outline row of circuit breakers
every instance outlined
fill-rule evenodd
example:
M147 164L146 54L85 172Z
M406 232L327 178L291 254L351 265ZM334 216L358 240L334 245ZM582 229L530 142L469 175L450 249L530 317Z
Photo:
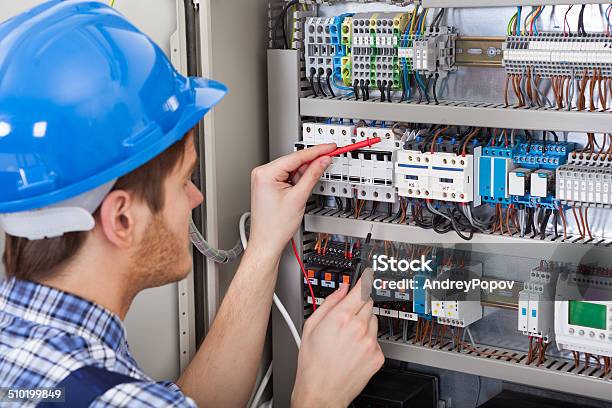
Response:
M317 195L359 199L377 202L394 203L401 197L461 203L472 203L475 207L485 203L522 205L526 208L539 207L558 210L561 205L607 208L612 206L612 156L578 153L574 142L530 141L520 137L492 139L491 145L482 146L475 139L472 143L464 137L441 137L432 143L428 131L407 130L401 135L391 127L366 126L362 127L341 120L324 123L303 123L302 143L296 145L297 149L325 143L335 143L342 146L379 136L384 140L373 147L335 157L313 193Z
M573 267L556 264L544 264L531 271L529 281L525 282L518 294L518 330L528 337L537 339L546 344L556 341L559 350L569 350L603 356L612 356L612 302L606 301L612 294L612 279L609 271L603 268ZM412 288L375 289L375 315L406 321L434 320L441 325L464 328L483 318L482 294L479 289L466 292L439 291L426 288L425 281L437 281L476 279L487 280L483 275L483 264L478 262L467 262L457 266L444 262L436 264L436 256L430 256L435 273L416 273L409 277L415 282ZM314 289L315 301L318 305L341 284L349 282L353 267L360 256L359 249L342 242L332 241L325 245L323 252L319 249L305 257L309 282ZM377 277L398 281L409 276L388 276L377 271ZM598 292L597 300L584 300L584 293ZM306 303L312 304L313 300L307 293Z
M414 18L412 13L362 13L358 14L344 14L333 17L311 17L306 20L304 31L306 73L312 80L326 78L328 84L331 79L354 89L379 89L383 94L407 88L406 72L415 73L417 82L420 75L444 77L450 72L456 70L455 46L457 37L456 28L441 26L439 21L428 26ZM567 36L562 33L548 33L536 35L509 35L503 45L503 63L508 74L524 74L527 67L534 76L547 79L556 76L572 76L579 79L585 74L585 70L598 72L604 77L612 76L612 55L609 51L612 41L606 33Z

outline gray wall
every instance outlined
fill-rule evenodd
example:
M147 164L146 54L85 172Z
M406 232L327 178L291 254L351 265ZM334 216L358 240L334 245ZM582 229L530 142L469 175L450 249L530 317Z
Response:
M125 321L131 350L144 371L156 379L164 379L175 380L179 373L178 312L178 305L177 284L145 291L138 296ZM150 36L168 53L170 46L169 36L176 30L175 0L116 0L115 6L123 13L130 18L132 22ZM0 0L0 20L4 20L35 5L44 2L37 0ZM4 233L0 238L0 252L4 251Z

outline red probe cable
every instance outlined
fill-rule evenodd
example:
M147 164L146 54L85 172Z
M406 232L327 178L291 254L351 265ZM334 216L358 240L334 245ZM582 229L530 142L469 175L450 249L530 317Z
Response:
M376 137L372 138L369 138L363 141L359 142L339 148L327 154L320 156L321 157L325 156L330 157L338 156L342 154L365 148L370 147L382 141L381 137ZM297 246L293 237L291 241L293 252L302 272L313 302L313 312L317 310L316 300L314 295L314 291L310 282L308 275L298 251ZM291 183L296 172L293 172L290 176L289 182Z

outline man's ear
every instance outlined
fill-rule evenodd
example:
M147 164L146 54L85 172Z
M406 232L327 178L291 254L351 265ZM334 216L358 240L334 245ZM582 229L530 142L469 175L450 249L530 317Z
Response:
M117 247L124 249L130 248L136 240L136 211L133 198L129 192L122 190L115 190L108 194L100 207L98 220L101 230L109 242Z

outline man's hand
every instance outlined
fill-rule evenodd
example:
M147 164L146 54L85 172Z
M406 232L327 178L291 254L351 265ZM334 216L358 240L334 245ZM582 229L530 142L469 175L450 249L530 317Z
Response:
M331 157L318 157L331 152L336 148L336 144L326 144L303 150L280 158L270 163L254 169L251 178L251 230L249 248L265 249L274 255L279 256L283 249L299 228L305 211L305 205L315 185L331 162Z
M384 362L384 356L377 341L378 322L373 313L373 303L369 296L362 295L362 289L369 294L371 283L371 276L364 276L348 295L348 285L344 285L329 297L325 301L305 323L298 363L297 377L292 397L292 408L313 407L347 407L362 390L370 379L381 367Z

